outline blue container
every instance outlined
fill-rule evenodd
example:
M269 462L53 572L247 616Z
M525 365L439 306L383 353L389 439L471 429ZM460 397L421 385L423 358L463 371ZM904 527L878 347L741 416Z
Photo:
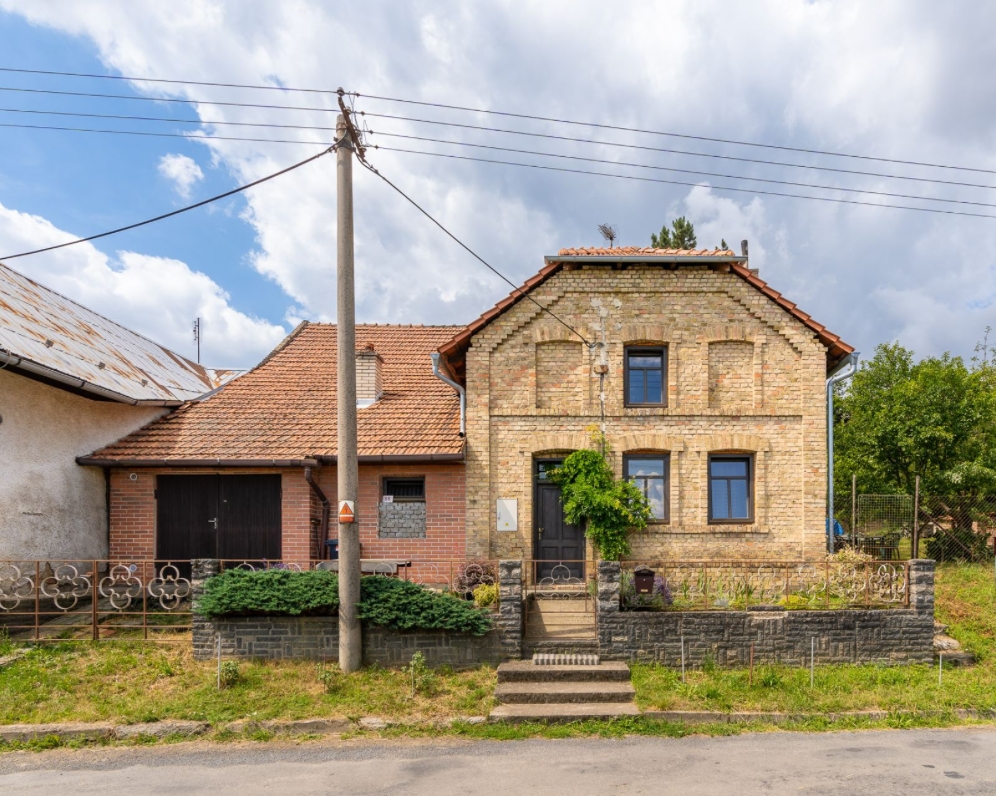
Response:
M326 546L328 549L328 558L331 560L338 560L339 556L338 551L338 539L330 539L325 542Z

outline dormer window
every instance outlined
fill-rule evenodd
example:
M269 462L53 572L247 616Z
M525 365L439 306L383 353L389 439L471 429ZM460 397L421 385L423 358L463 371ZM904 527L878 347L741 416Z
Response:
M625 405L634 407L645 406L666 406L666 388L667 350L665 346L648 347L644 346L627 346L625 350L624 378L625 382Z

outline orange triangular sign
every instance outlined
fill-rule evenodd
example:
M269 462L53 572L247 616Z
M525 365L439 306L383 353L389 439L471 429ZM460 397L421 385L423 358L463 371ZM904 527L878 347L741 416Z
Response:
M338 523L353 523L355 519L354 501L339 501L338 516Z

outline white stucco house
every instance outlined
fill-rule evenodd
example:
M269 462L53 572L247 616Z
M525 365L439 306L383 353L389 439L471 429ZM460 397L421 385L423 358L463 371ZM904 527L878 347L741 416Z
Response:
M213 391L234 373L230 371L211 371L41 285L0 263L0 560L69 560L106 558L108 551L107 484L103 468L79 465L75 459L120 438L186 402Z

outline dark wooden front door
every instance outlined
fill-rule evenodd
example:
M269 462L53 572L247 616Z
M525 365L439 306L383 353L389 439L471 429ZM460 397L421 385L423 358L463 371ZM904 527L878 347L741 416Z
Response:
M194 558L211 558L253 560L279 560L281 556L281 480L279 475L160 475L157 479L157 560L188 560Z
M565 522L560 487L547 481L545 475L550 468L559 465L559 460L541 460L537 462L534 494L534 536L533 545L535 565L535 576L537 580L550 577L560 580L567 578L584 579L585 538L583 530L578 526Z

